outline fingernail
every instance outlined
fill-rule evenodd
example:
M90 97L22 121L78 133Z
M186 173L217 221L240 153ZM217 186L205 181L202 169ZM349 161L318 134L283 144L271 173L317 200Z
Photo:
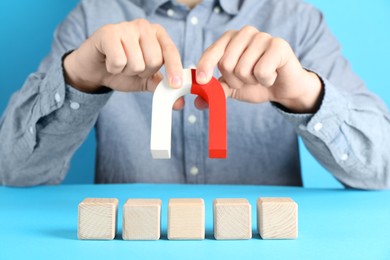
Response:
M171 83L173 87L181 87L182 83L181 77L177 76L174 76L172 79Z
M197 75L197 82L201 84L203 84L207 83L207 76L205 72L201 71L198 71L196 77Z

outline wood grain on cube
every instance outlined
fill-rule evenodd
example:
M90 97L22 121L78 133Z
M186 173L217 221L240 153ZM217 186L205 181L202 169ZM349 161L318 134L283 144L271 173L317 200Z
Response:
M294 239L298 237L298 205L290 198L259 198L257 202L258 219L258 231L260 235L263 239Z
M123 221L122 236L124 240L158 240L160 237L161 201L160 199L128 199L123 208Z
M176 239L179 240L185 240L189 239L198 240L205 238L205 208L203 199L170 199L168 207L168 239L172 240Z
M213 204L214 212L214 235L215 239L219 240L226 239L252 239L252 229L251 210L251 206L247 199L242 199L238 198L236 199L215 199Z
M117 221L118 200L113 198L86 198L79 204L78 211L78 239L92 239L109 240L114 239L116 233Z

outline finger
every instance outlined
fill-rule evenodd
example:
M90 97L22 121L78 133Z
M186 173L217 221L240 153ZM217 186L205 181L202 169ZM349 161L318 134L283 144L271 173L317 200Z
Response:
M267 49L261 58L255 66L254 71L254 75L259 83L263 86L268 87L273 86L276 80L277 76L277 70L285 65L287 61L288 49L286 45L287 43L282 40L273 38Z
M182 78L183 67L181 61L180 54L174 43L171 39L167 33L164 28L156 24L156 33L157 39L160 45L165 68L169 83L171 87L176 88L181 87L183 81Z
M229 43L222 58L219 60L218 67L225 80L228 84L230 88L234 88L239 89L244 85L244 82L235 75L234 71L237 64L242 54L245 50L250 42L253 36L257 31L254 27L246 26L235 35Z
M229 87L226 82L221 82L221 84L225 91L225 93L228 93L228 97L229 97L236 100L241 101L252 103L259 103L266 102L270 100L270 93L269 89L263 87L258 84L246 85L243 88L239 89L233 89Z
M182 110L184 108L185 102L185 101L183 97L180 97L180 98L176 100L173 106L173 109L176 110Z
M119 33L110 26L108 26L103 29L102 34L99 41L97 45L98 50L105 56L105 61L107 72L114 74L118 74L122 72L127 63L127 59L126 54L123 47Z
M159 71L152 76L147 79L146 84L146 90L150 92L154 92L158 85L161 81L163 79L163 75Z
M163 59L161 49L154 30L150 25L149 28L145 28L145 31L140 32L140 36L139 43L141 47L144 60L145 60L145 71L139 75L142 77L149 77L158 71L161 67L163 63Z
M122 44L124 48L127 58L127 63L123 71L124 74L131 76L138 75L144 71L145 69L145 63L141 48L138 40L139 36L124 30L122 38Z
M161 72L157 72L151 77L147 80L147 85L146 89L151 92L154 92L156 88L163 78ZM184 108L185 102L183 97L181 97L175 101L173 105L173 109L176 110L180 110Z
M227 98L232 96L232 91L235 89L230 88L228 84L223 77L220 77L218 80L220 83L224 91L226 99Z
M196 108L200 110L204 110L208 108L209 107L208 104L202 97L198 96L195 99L194 103Z
M246 84L254 84L258 83L256 78L253 73L254 68L258 61L264 53L267 46L268 46L269 42L272 38L270 35L263 33L258 33L254 35L250 43L247 48L241 56L238 61L234 71L235 76L237 77Z
M213 75L214 69L217 65L220 60L223 56L226 48L232 37L235 35L236 31L228 31L221 36L218 40L207 48L201 57L197 65L196 81L200 84L204 84L208 83L211 79Z
M235 74L235 69L241 56L244 52L250 43L255 34L259 32L257 29L251 26L245 26L233 37L226 48L225 52L223 56L219 61L218 66L222 74L231 87L239 88L243 83Z

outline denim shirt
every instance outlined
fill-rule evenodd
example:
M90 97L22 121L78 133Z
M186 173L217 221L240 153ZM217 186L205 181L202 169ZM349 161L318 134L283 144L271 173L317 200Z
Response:
M349 64L341 53L339 44L328 29L321 13L310 5L298 0L205 0L191 10L175 1L157 0L148 1L113 0L107 1L83 0L56 30L50 55L41 63L38 71L30 75L21 90L14 94L0 122L0 180L3 185L23 186L60 183L66 175L71 157L89 133L92 127L96 127L97 138L96 183L181 183L285 185L302 186L298 145L298 135L302 138L308 149L325 168L346 186L358 188L377 189L389 187L390 183L389 173L390 169L388 150L390 146L390 134L389 113L381 100L367 90L364 84L352 71ZM96 94L83 93L65 84L61 60L64 54L79 47L82 42L100 27L107 24L133 20L139 18L144 18L165 28L178 48L185 68L195 66L205 49L228 30L236 30L248 25L288 41L303 67L318 74L323 81L324 93L319 109L313 114L293 114L271 103L253 104L227 99L228 159L208 159L208 111L197 110L193 105L194 95L185 96L186 105L182 111L173 111L172 134L172 158L168 160L152 160L150 149L150 134L152 94L115 92ZM215 77L220 75L216 70Z

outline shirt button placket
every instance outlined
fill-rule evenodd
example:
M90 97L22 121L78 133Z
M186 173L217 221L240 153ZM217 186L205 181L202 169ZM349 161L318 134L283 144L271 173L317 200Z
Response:
M192 105L195 97L190 94L185 97L187 105L184 108L183 114L184 118L184 127L185 160L186 178L188 183L204 183L204 161L207 157L207 148L204 147L205 138L203 137L204 127L202 112L198 110ZM202 10L195 8L186 16L186 31L184 41L184 55L183 60L185 61L186 67L195 67L195 64L200 57L203 51L203 31L201 23L202 23Z
M195 115L191 114L192 115L188 116L188 122L191 124L195 124L195 123L197 119Z
M198 176L199 170L196 166L192 166L194 167L191 167L190 171L191 175L196 176L197 174Z
M196 16L192 16L190 22L191 20L191 24L193 25L197 25L199 21L197 17Z
M186 105L184 109L184 131L185 139L184 137L185 151L185 160L186 178L188 183L197 183L202 182L203 165L203 161L202 157L207 156L204 153L202 131L204 126L202 117L200 116L202 112L189 105ZM186 95L186 104L193 103L194 101L194 96Z

